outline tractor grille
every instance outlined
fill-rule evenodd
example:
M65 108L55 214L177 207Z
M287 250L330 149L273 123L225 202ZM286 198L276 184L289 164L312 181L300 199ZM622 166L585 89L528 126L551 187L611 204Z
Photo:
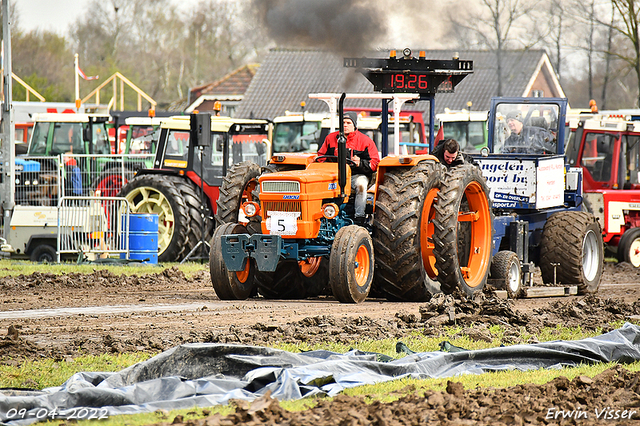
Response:
M262 183L262 192L269 193L281 193L279 192L288 193L300 193L300 182L296 181L266 181Z
M272 211L287 212L297 212L302 213L301 202L297 201L291 202L263 202L263 206L265 213L264 217L269 216Z

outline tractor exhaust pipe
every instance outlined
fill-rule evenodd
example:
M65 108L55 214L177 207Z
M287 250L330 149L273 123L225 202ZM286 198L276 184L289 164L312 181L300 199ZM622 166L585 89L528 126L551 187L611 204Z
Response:
M338 153L338 181L340 188L342 198L346 197L345 191L347 171L346 170L346 158L347 154L346 143L346 138L344 134L344 115L343 104L346 97L346 93L342 93L339 102L339 136L337 141Z

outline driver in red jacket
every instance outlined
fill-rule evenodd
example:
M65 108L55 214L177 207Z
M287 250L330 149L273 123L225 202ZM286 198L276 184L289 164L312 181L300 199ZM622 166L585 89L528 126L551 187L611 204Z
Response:
M380 159L379 154L374 142L366 135L357 130L357 114L354 112L345 112L343 121L344 133L347 139L346 144L347 151L352 174L351 181L351 188L356 192L355 203L355 215L356 219L364 219L365 215L366 199L366 192L373 174L376 170ZM318 155L330 155L337 156L338 149L337 147L338 131L328 134L326 139L318 151Z

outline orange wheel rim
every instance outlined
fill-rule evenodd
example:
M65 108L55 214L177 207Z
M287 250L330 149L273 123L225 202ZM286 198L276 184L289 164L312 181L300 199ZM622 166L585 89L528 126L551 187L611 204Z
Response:
M318 271L321 261L321 257L313 257L306 260L298 262L300 270L303 275L307 277L312 277Z
M369 251L366 246L362 245L358 249L356 256L356 261L355 274L356 282L359 287L362 287L366 285L369 276L370 268L370 262Z
M427 274L431 278L437 277L436 260L433 252L434 244L433 239L434 229L433 220L435 216L435 207L434 209L435 200L439 192L439 188L432 188L428 193L424 201L421 217L420 228L420 242L421 252L424 268Z
M247 259L245 268L241 271L236 271L236 276L238 280L242 283L244 283L248 280L250 272L250 263L249 259Z
M479 183L474 181L465 189L465 193L469 206L470 212L476 212L473 214L459 216L459 221L471 222L471 232L469 261L467 267L462 269L462 273L468 286L473 288L479 286L482 282L490 263L492 234L490 209L487 196L482 187Z

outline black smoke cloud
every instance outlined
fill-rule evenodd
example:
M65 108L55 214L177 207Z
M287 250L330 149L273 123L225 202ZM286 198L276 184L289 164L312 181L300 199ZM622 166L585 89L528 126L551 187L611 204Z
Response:
M258 10L263 24L268 31L269 36L281 46L314 48L332 51L343 56L362 56L367 50L371 50L379 40L384 40L388 30L384 8L386 1L354 0L254 0L254 5Z

